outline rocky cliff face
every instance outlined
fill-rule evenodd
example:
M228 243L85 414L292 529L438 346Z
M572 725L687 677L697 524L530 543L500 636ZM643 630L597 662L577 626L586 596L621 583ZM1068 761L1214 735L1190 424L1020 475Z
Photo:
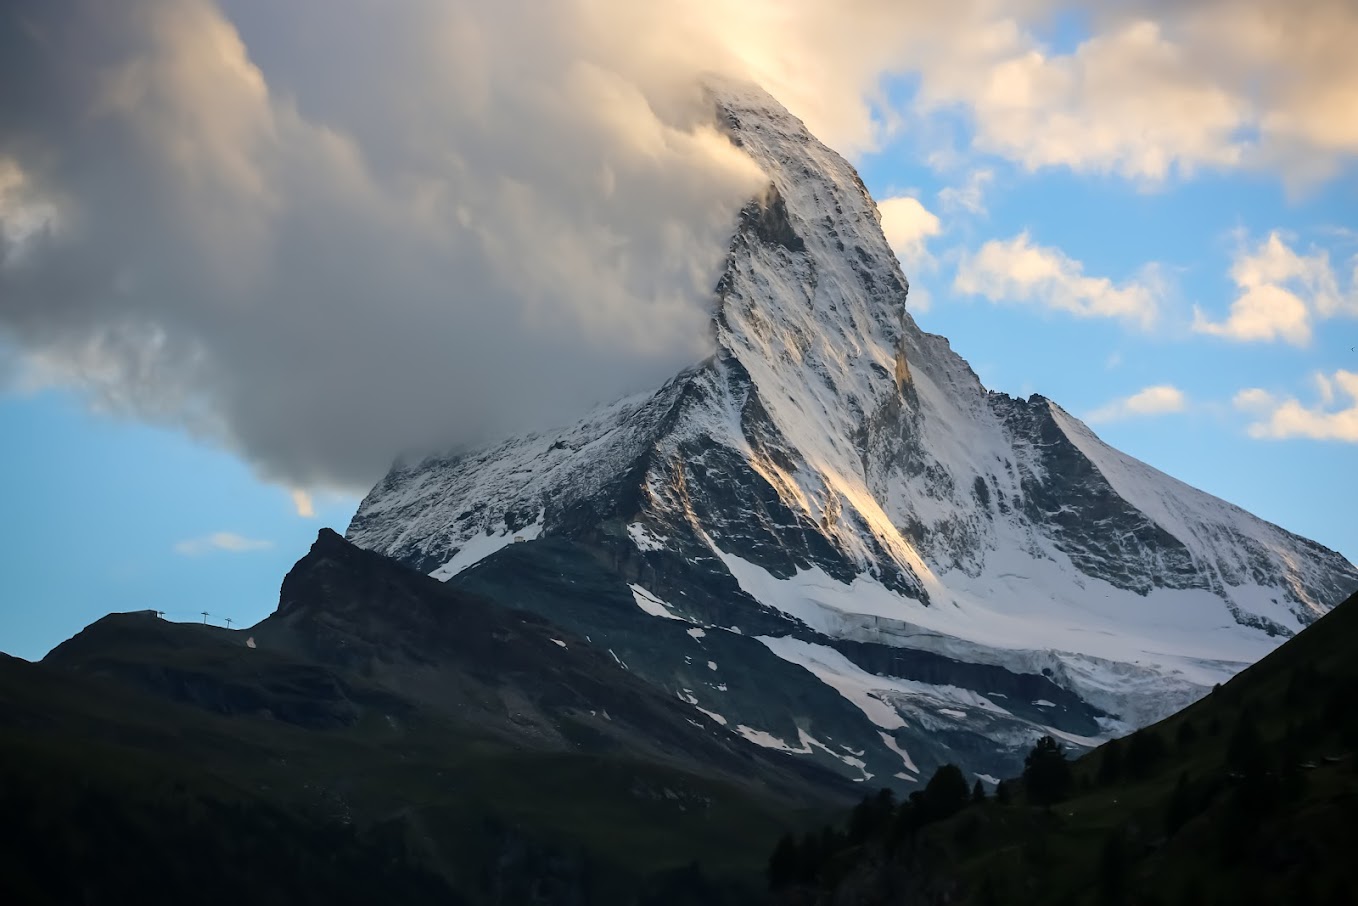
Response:
M350 541L564 624L627 663L628 668L761 745L804 753L858 779L910 781L940 761L959 761L979 775L999 774L1038 733L1055 732L1077 745L1169 713L1276 646L1358 587L1358 571L1339 555L1198 491L1106 446L1081 422L1044 397L1017 399L987 390L944 338L920 331L906 310L907 283L883 236L875 206L853 169L759 89L722 83L712 93L726 132L764 169L770 184L744 208L714 295L714 354L656 390L602 408L569 427L396 468L367 496L348 530Z

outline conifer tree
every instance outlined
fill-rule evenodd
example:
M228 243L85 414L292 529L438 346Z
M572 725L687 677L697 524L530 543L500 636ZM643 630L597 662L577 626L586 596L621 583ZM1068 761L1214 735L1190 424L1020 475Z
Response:
M924 820L929 821L936 821L945 819L956 813L967 803L970 792L960 769L956 765L946 764L938 769L928 783L924 791Z
M1072 772L1064 750L1052 736L1043 736L1036 744L1025 760L1023 775L1024 786L1033 802L1049 806L1063 799L1069 791L1072 781Z

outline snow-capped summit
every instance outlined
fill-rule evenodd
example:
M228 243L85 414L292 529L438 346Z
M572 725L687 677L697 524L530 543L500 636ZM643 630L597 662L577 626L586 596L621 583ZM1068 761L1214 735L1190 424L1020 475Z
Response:
M714 297L715 353L654 391L619 401L557 431L515 438L486 449L395 468L366 498L347 532L352 541L566 622L643 675L754 742L815 756L856 776L917 777L920 762L963 761L978 773L1003 770L1033 734L1055 731L1077 743L1164 715L1267 652L1358 588L1358 570L1336 553L1266 522L1109 448L1078 420L1045 398L1018 399L988 391L944 338L920 331L907 311L908 284L883 235L876 207L854 170L761 89L724 83L712 89L720 122L769 177L768 187L742 211ZM571 592L527 566L535 555L561 557L566 544L596 565L600 589L612 582L629 609L624 630L620 613L566 605ZM756 661L788 682L828 685L849 717L772 694L747 668ZM752 685L738 689L698 650L719 636Z

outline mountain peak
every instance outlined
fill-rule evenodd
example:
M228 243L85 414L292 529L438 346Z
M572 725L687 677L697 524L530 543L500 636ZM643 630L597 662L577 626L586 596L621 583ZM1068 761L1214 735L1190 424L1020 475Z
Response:
M338 544L344 541L343 536L330 527L326 526L320 528L318 532L316 544L319 545Z
M560 608L577 614L577 629L697 708L726 717L745 712L750 737L845 767L809 723L827 716L779 714L766 700L742 699L731 684L696 683L685 661L671 669L622 625L638 619L686 621L696 632L757 635L766 650L838 690L865 725L850 730L862 774L915 774L908 765L975 756L981 735L1000 751L974 762L994 774L1031 734L1058 728L1083 740L1167 714L1262 655L1358 587L1358 571L1340 556L1187 486L1103 444L1085 425L1039 394L1025 400L987 391L945 338L921 332L906 310L909 286L881 230L879 212L853 168L764 92L727 82L710 89L722 124L768 176L768 186L742 210L716 287L715 354L656 389L597 409L574 425L396 469L363 501L347 537L445 581L491 588L554 620ZM614 585L624 614L570 611L562 555L547 542L566 542ZM990 698L1001 687L1032 692L1025 702ZM1053 682L1081 703L1079 708L1045 688Z

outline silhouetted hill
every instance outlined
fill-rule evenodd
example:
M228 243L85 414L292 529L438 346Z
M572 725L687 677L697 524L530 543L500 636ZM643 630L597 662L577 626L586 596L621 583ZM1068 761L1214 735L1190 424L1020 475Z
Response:
M239 631L161 621L150 613L114 614L97 621L36 665L8 657L0 661L0 801L5 840L0 859L0 900L19 903L237 902L718 903L718 884L737 891L756 878L762 854L784 824L852 801L848 785L831 773L764 750L710 723L621 667L610 655L540 619L466 594L348 543L328 529L285 579L278 612L257 626Z

